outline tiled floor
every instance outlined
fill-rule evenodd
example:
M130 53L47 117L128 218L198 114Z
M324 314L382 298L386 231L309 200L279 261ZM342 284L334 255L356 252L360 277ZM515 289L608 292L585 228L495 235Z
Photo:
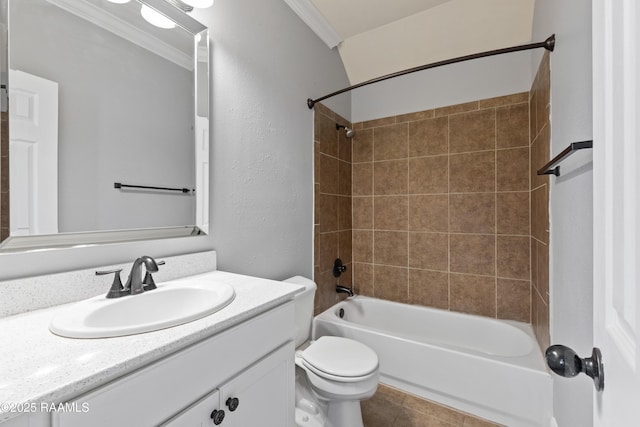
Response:
M455 410L417 397L387 386L380 384L376 393L372 398L361 403L363 418L365 427L495 427L499 425Z

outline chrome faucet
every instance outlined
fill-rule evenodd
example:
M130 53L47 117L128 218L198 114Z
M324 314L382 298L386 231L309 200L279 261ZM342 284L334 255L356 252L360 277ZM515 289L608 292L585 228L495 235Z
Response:
M141 267L143 263L148 273L153 273L158 271L158 265L152 257L146 256L142 256L134 261L126 283L124 287L125 292L131 295L135 295L144 292L143 285Z
M344 287L345 286L336 285L336 292L339 293L346 293L350 297L354 296L354 293L352 288Z

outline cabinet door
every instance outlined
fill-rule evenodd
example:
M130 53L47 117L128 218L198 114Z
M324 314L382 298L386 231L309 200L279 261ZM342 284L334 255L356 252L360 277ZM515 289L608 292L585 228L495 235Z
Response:
M295 351L293 342L289 342L225 384L220 389L220 407L225 410L226 416L222 427L247 427L251 426L270 427L294 427L294 380L295 376L294 355Z
M168 421L162 424L161 427L201 427L214 425L213 420L213 411L220 411L220 401L219 392L217 389L201 399ZM215 414L216 421L224 421L224 411Z

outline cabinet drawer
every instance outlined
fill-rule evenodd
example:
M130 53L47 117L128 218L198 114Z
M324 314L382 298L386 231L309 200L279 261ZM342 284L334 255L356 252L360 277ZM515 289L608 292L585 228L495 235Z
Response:
M141 427L158 425L206 394L293 337L294 310L292 301L178 352L170 356L94 390L71 401L81 405L86 402L90 409L85 413L53 413L52 418L52 427L106 427L127 425Z

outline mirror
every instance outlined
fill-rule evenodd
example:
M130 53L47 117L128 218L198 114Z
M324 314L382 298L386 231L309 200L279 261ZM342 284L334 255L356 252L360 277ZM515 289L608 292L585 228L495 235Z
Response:
M132 0L123 4L100 0L0 0L4 25L2 41L9 54L0 59L2 86L8 88L8 102L2 102L2 144L0 170L0 251L17 251L197 235L208 232L208 199L209 63L208 30L177 7L162 0ZM142 17L140 9L146 6L163 15L176 28L166 29L153 26Z

